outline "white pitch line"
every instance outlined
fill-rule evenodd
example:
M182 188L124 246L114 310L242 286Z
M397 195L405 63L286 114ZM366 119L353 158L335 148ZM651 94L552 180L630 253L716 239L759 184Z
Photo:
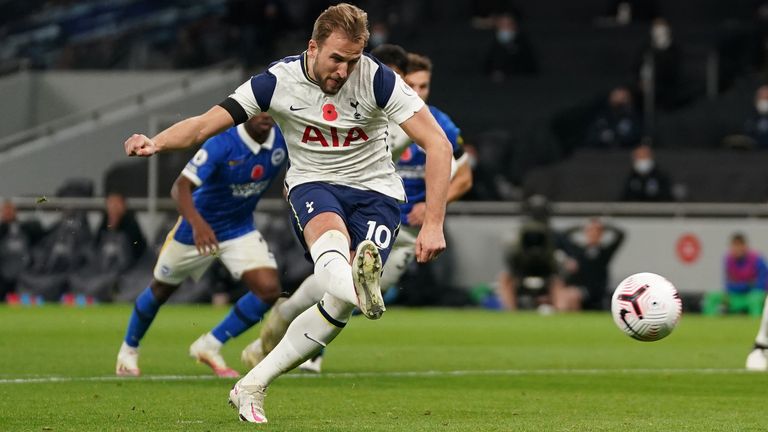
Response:
M376 378L380 377L415 378L480 376L534 376L557 375L597 375L620 374L689 374L702 375L751 373L744 369L726 368L676 368L654 369L647 368L633 369L607 369L513 369L479 370L429 371L357 372L342 372L317 374L297 373L285 375L281 379L356 378ZM80 377L54 376L42 376L22 378L0 378L0 384L25 384L48 383L85 382L161 381L183 381L216 380L221 379L212 375L148 375L137 378L110 376L84 376Z

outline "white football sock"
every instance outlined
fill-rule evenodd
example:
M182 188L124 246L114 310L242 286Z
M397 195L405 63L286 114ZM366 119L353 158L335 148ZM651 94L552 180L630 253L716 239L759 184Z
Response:
M329 230L317 239L309 251L315 264L314 273L321 290L356 306L357 301L350 262L350 243L346 236L338 230Z
M241 380L241 384L248 390L254 385L267 386L280 375L291 370L316 354L336 337L341 331L348 321L355 306L330 294L326 293L320 303L312 306L298 316L290 325L285 335L275 349L271 352Z
M279 305L277 311L285 321L290 322L298 316L302 312L306 310L313 305L320 301L325 292L314 274L306 278L292 295L285 301Z
M214 349L218 351L222 348L223 344L222 342L217 339L209 332L203 336L204 342L207 346L209 348Z
M756 343L764 346L768 346L768 297L765 302L761 321L758 333L755 340Z

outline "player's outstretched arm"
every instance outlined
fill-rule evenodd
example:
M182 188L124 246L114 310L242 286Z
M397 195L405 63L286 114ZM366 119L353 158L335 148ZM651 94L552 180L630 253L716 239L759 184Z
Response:
M426 210L422 227L416 242L416 257L419 262L425 262L435 258L446 248L443 230L448 188L450 178L452 154L452 147L445 134L433 117L428 108L425 106L411 117L400 125L410 138L424 149L427 155L425 174L426 188Z
M177 178L172 187L171 192L171 196L176 202L178 210L182 217L188 221L192 227L194 240L197 251L201 255L211 254L218 250L219 245L215 233L207 222L200 214L195 207L192 192L195 186L193 182L182 174Z
M233 117L223 108L217 105L213 107L204 114L188 118L172 125L151 139L142 134L134 134L125 141L124 146L127 156L140 156L147 157L159 152L170 150L178 150L201 144L209 138L234 125Z

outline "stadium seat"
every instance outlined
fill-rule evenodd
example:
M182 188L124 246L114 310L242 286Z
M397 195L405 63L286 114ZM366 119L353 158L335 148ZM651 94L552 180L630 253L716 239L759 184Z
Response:
M92 236L84 213L78 211L66 212L61 220L32 251L32 265L20 274L17 288L18 294L27 294L41 296L47 301L58 301L61 295L68 290L69 273L82 267L87 262L88 250Z
M100 243L90 252L88 261L84 267L70 274L69 279L69 284L72 293L92 297L100 302L109 302L113 300L114 295L117 290L120 274L131 266L131 250L126 236L123 232L115 231L106 231L102 233Z
M7 235L0 242L0 280L5 285L4 289L12 291L20 274L31 264L31 256L28 239L18 227L18 225L14 225L15 229L11 229Z

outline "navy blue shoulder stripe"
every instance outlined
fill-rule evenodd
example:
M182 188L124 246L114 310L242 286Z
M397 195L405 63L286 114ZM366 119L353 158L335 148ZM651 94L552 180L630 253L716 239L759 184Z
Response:
M275 64L282 63L289 63L291 62L300 60L302 57L301 53L300 55L290 56L284 57L283 59L275 61L269 64L270 65L266 68L268 69L275 65Z
M373 90L377 106L383 109L389 101L393 92L396 79L394 71L374 57L368 53L364 54L378 65L378 69L375 73L373 79Z
M269 65L266 71L251 78L251 86L258 105L263 113L269 109L276 84L276 77L269 70L273 65L280 63L288 63L299 60L303 57L300 55L289 56L274 62Z
M253 93L257 103L262 112L268 111L270 106L272 97L276 86L276 76L268 70L252 77L250 82Z

